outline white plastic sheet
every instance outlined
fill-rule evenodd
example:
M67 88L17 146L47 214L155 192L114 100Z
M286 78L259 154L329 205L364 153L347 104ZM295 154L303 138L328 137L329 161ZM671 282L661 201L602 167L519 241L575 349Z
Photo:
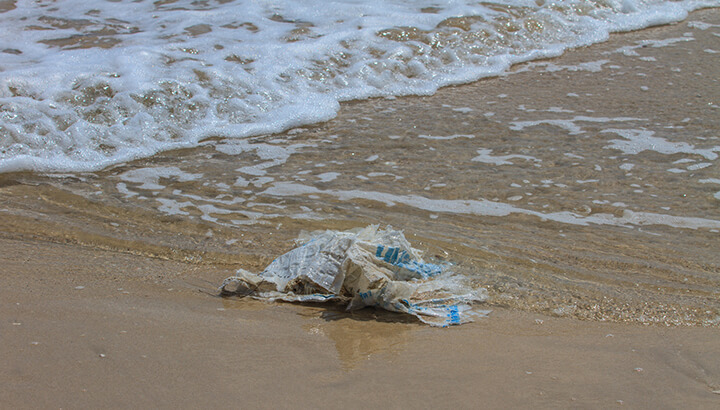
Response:
M336 300L348 303L348 311L370 306L376 306L387 310L414 315L423 322L435 326L448 326L472 321L472 316L485 315L489 312L473 309L471 304L486 300L485 290L474 290L465 285L462 277L453 273L449 266L423 262L419 251L411 247L402 232L389 228L380 230L376 224L364 229L344 232L327 231L299 240L302 245L277 258L259 275L241 269L235 275L226 279L220 289L223 295L235 294L263 299L299 302L317 302Z

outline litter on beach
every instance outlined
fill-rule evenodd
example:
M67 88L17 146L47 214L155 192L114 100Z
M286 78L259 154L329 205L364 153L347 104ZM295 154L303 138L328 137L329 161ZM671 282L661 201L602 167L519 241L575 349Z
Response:
M488 315L489 311L474 309L473 304L483 302L487 296L483 289L476 290L467 285L463 276L454 273L450 264L437 264L424 262L419 251L411 247L402 232L391 228L381 229L375 224L362 229L346 231L327 231L301 236L298 240L299 246L277 258L258 275L241 269L224 281L220 288L221 294L225 296L236 295L268 300L279 300L293 302L318 302L335 301L346 304L349 311L371 306L412 315L427 324L442 327L470 322L475 317Z

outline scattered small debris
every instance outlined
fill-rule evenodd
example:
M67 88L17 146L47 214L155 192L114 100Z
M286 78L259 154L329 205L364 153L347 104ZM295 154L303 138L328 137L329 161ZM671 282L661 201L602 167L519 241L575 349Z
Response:
M39 345L39 342L35 341L32 341L31 344L34 345Z
M635 368L634 371L639 372L637 373L642 372L645 370L643 368L639 367Z
M535 323L539 325L542 325L544 322L544 320L540 319L535 319Z

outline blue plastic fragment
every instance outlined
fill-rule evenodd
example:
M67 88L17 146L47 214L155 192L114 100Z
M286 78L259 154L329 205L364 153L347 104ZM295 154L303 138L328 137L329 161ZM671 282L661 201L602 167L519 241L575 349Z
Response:
M382 245L378 245L376 249L375 256L383 261L403 269L410 271L422 279L427 279L442 273L443 269L442 265L421 262L414 260L408 252L395 247L386 247Z

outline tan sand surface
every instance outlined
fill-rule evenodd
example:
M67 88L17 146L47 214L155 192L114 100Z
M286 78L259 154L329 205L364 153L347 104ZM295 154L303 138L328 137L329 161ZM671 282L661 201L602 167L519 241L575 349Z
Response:
M0 400L4 408L252 408L342 407L353 408L462 407L608 408L623 405L632 408L718 408L720 381L720 331L716 328L661 327L580 321L498 309L480 322L447 329L430 328L396 315L370 310L347 314L337 309L219 298L213 295L208 278L221 278L225 273L173 262L43 242L2 240L3 285L0 291L1 343Z

